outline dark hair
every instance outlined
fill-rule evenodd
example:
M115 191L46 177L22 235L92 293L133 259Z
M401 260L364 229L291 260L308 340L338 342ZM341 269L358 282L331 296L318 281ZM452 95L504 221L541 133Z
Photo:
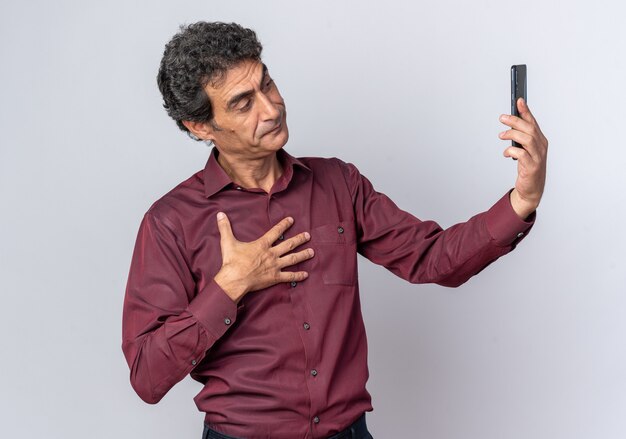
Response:
M196 140L201 140L192 135L181 121L185 120L202 122L211 121L213 117L213 108L204 88L209 82L216 87L224 79L227 70L245 60L261 60L262 45L258 40L254 31L235 23L209 22L199 22L180 26L180 31L166 44L157 77L157 83L163 98L163 105L169 116L175 120L179 128Z

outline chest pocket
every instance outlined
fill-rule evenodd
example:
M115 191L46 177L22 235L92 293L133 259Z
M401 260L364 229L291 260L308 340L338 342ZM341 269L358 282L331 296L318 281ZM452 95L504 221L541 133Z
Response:
M315 272L322 278L324 284L354 285L357 277L356 231L353 221L341 221L322 225L314 228L310 231L311 237L310 244L316 253L313 259Z

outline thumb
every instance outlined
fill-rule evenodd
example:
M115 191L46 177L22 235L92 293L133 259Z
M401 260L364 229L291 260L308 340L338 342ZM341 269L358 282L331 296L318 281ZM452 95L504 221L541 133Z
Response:
M235 239L232 230L229 220L225 213L221 212L218 212L217 217L217 223L219 231L222 244L229 243Z

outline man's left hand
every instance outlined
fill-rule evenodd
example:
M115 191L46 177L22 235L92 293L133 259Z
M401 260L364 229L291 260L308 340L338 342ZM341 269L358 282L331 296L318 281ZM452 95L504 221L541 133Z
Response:
M538 206L544 190L545 184L548 141L541 131L536 121L523 98L519 98L517 102L518 110L521 117L510 115L501 115L500 122L512 128L499 134L500 139L514 140L523 147L510 146L504 152L504 156L517 159L518 174L514 189L510 195L511 204L516 213L523 219L527 218Z

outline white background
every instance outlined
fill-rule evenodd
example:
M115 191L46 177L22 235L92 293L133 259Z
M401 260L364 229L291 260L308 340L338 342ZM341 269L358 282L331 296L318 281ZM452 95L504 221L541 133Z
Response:
M165 114L155 78L164 46L181 24L197 21L235 21L255 30L264 46L264 58L286 101L291 138L285 148L295 156L336 156L356 164L378 189L421 219L435 219L445 228L488 208L514 184L516 163L501 156L508 142L498 140L500 114L509 112L509 66L527 63L530 106L550 142L547 186L534 230L519 247L458 289L408 284L362 258L360 262L361 293L369 343L370 381L374 410L367 418L375 438L626 438L625 197L624 97L625 57L624 5L618 1L366 1L170 1L36 1L4 2L0 4L0 287L1 291L0 436L7 438L200 438L203 416L191 401L201 385L186 378L156 406L145 405L133 392L121 346L121 308L131 255L141 216L154 200L204 166L209 149L187 138Z

